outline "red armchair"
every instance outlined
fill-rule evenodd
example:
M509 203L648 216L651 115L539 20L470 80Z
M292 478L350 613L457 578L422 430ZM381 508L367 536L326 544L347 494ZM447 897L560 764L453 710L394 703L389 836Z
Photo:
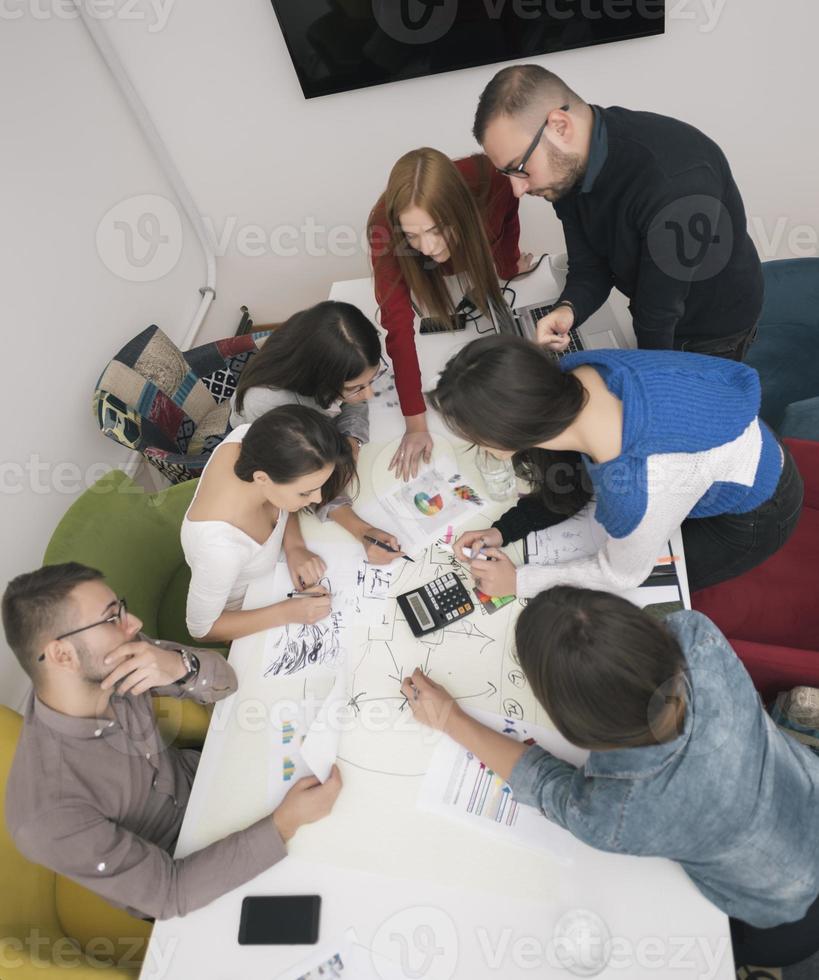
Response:
M692 606L715 622L732 644L766 702L779 691L803 685L819 687L819 442L787 439L785 443L793 455L805 485L804 507L797 529L782 549L761 565L739 577L692 594Z

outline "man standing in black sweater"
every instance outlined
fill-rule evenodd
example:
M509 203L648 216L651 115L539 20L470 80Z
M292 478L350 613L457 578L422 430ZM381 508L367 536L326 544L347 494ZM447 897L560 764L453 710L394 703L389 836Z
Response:
M723 151L710 139L693 127L669 117L615 107L589 106L559 78L539 65L522 65L501 70L480 96L473 132L495 166L510 178L515 195L541 196L552 203L564 229L569 263L567 284L554 311L538 322L538 339L557 352L568 346L568 329L580 325L604 303L614 285L627 296L639 348L673 348L741 360L754 339L764 293L760 260L748 234L744 205Z

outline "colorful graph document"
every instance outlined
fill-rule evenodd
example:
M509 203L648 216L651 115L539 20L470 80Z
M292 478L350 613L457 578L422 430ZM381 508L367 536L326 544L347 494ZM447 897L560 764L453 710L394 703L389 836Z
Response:
M441 457L431 466L408 483L396 481L391 490L382 497L380 502L396 524L395 533L408 553L413 554L443 537L448 529L456 526L485 507L485 502L476 490L465 481L458 471L454 459Z
M538 809L517 802L508 784L494 771L466 749L444 735L437 746L424 780L417 803L420 808L468 824L477 831L488 833L508 842L546 851L563 863L571 863L573 855L586 847L569 833L545 818ZM569 744L556 732L520 721L470 709L469 714L490 727L520 741L539 745L573 765L582 765L588 753Z

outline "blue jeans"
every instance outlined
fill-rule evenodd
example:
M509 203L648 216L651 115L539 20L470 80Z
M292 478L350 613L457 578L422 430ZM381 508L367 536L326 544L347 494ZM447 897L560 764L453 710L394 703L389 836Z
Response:
M796 527L801 512L803 497L803 483L792 457L783 445L784 463L778 484L771 498L754 510L743 514L726 514L708 518L690 518L683 522L682 531L690 591L694 592L738 576L760 564L782 547Z

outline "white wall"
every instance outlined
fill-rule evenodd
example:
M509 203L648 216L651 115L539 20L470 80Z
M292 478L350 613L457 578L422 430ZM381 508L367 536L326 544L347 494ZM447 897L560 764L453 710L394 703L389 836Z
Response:
M220 263L217 308L227 313L245 301L260 321L280 317L324 297L332 280L368 274L361 248L348 257L327 253L327 234L319 236L320 255L311 255L304 234L294 257L277 255L263 245L258 256L242 255L237 245L237 229L257 225L268 235L287 226L300 228L311 221L325 229L361 228L394 160L404 151L426 143L458 156L476 150L470 132L477 96L497 67L477 68L306 101L303 97L269 0L230 4L216 0L176 1L162 30L149 34L112 21L112 35L204 212L218 234L227 230L229 246ZM561 53L542 60L591 101L666 112L698 125L722 145L732 164L756 231L761 228L766 258L817 253L819 140L815 125L815 84L809 79L819 25L819 6L812 0L772 4L764 0L669 0L666 36ZM531 248L561 250L562 236L549 204L531 199L523 210L523 243ZM788 240L803 225L809 229L808 251L795 252ZM216 337L223 322L211 315L202 336Z
M105 362L126 341L152 322L161 324L174 339L181 340L200 298L197 292L205 277L203 256L190 229L182 226L182 251L178 264L165 277L150 283L129 283L104 266L96 246L97 225L109 209L122 199L145 194L169 195L169 189L79 22L53 17L41 20L30 17L0 21L0 174L0 257L4 363L2 387L3 421L0 454L1 517L0 590L12 576L39 566L52 529L80 491L129 454L101 435L91 413L91 394ZM16 706L26 688L25 676L3 642L0 646L0 701ZM116 252L105 254L116 267Z
M470 128L477 96L497 67L476 68L305 102L268 0L160 0L116 1L99 5L108 31L206 220L228 244L218 261L217 298L199 339L230 335L240 303L247 303L258 321L280 318L327 295L331 281L368 274L360 243L342 256L327 248L329 230L361 229L395 159L406 150L427 143L456 156L474 151ZM182 258L168 275L142 283L129 282L106 269L95 245L96 227L107 210L124 199L150 194L169 195L168 188L77 20L66 20L62 0L3 0L0 4L0 77L3 93L2 265L6 350L16 343L22 351L6 371L3 388L7 422L0 461L4 468L2 580L37 564L52 528L79 488L58 493L56 463L66 460L85 475L92 463L117 463L123 456L99 434L87 406L97 373L118 346L153 320L181 340L204 279L203 262L189 227L182 225ZM542 60L591 101L666 112L696 124L721 143L734 169L763 258L817 254L819 149L812 68L819 13L815 0L669 0L666 36L562 53ZM524 201L522 245L533 250L562 250L560 227L547 203ZM239 246L239 229L259 226L267 237L312 223L324 231L298 234L295 256L280 255L268 246ZM50 466L41 493L24 473L18 493L10 492L9 466L24 466L35 453ZM12 702L21 689L20 677L5 651L0 654L0 700Z

